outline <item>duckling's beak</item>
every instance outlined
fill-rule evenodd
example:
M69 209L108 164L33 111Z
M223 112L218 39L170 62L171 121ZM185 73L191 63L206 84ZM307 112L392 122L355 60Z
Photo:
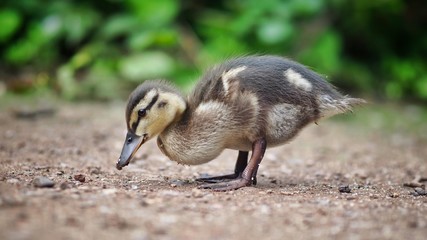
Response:
M133 133L128 131L122 150L121 154L116 165L117 170L121 170L124 166L128 165L130 161L134 155L143 143L148 139L148 135L144 134L143 136L139 136Z

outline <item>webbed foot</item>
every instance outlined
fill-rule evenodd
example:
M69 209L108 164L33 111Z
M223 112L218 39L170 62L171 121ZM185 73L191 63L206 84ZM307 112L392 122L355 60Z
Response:
M208 183L214 183L227 182L241 178L241 174L233 173L234 174L220 175L221 176L204 177L195 179L196 181ZM255 176L252 180L252 184L255 185L257 184L257 181Z
M235 190L244 187L252 185L252 181L250 180L240 177L233 180L222 182L212 183L204 184L198 187L198 188L205 189L210 189L216 191L226 191Z
M234 174L220 176L207 178L200 178L201 181L210 182L206 184L199 186L199 188L206 189L210 189L216 191L226 191L233 190L252 185L252 184L256 185L256 177L258 168L266 149L266 142L265 138L261 138L253 142L252 147L252 153L251 160L247 163L248 152L240 151L235 170Z

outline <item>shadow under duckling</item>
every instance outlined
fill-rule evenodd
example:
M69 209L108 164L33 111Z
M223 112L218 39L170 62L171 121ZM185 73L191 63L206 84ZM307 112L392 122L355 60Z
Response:
M319 75L299 63L277 56L247 56L229 60L208 70L196 86L193 92L186 98L173 86L164 80L145 81L131 93L126 109L127 135L121 154L116 166L120 170L126 166L143 143L158 135L157 143L161 151L172 160L182 164L193 165L205 163L214 159L225 149L234 149L239 151L234 173L229 175L197 179L206 183L199 187L222 191L231 190L256 184L257 171L267 147L281 145L291 140L303 128L308 124L323 118L350 111L353 106L364 103L364 99L352 98L342 95ZM249 150L253 152L248 163Z

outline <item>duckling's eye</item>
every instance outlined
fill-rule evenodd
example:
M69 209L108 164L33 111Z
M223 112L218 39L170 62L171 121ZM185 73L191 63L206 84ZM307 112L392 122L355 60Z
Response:
M146 109L141 109L139 110L138 111L138 116L141 117L141 118L146 116Z

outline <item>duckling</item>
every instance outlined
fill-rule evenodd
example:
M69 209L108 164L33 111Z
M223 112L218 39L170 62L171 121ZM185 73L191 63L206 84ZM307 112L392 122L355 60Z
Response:
M156 136L158 148L169 158L181 164L191 165L202 164L213 160L225 149L233 149L239 151L233 174L197 179L206 182L199 187L221 191L232 190L256 184L257 171L267 147L273 147L289 142L306 126L323 118L350 111L353 106L364 103L364 99L352 98L341 94L318 74L298 63L278 56L247 56L229 60L208 70L200 80L191 94L185 97L171 84L163 80L145 81L130 94L126 110L127 133L124 145L116 167L120 170L127 165L141 145ZM248 162L249 151L253 152Z

